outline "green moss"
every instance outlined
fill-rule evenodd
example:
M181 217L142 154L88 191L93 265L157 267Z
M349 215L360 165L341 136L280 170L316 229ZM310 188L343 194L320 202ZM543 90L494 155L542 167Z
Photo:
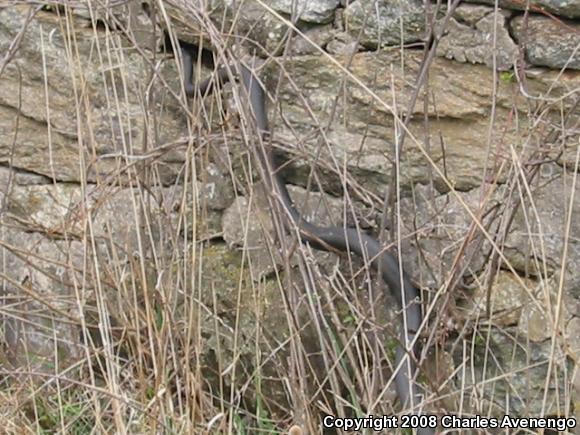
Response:
M386 340L385 345L385 347L387 354L390 358L394 360L396 356L396 350L399 345L399 341L395 338L394 337L390 337Z
M203 256L204 276L212 279L219 278L225 282L236 286L242 271L242 253L230 249L223 245L214 244L206 247L203 251Z
M68 428L68 434L78 435L91 434L94 427L94 421L90 416L94 414L88 413L86 407L77 401L74 395L66 396L61 396L60 400L54 395L50 397L43 397L39 395L35 400L35 404L38 415L38 422L41 429L41 433L57 433L63 426Z
M507 83L515 82L515 74L511 71L504 71L500 73L500 80Z

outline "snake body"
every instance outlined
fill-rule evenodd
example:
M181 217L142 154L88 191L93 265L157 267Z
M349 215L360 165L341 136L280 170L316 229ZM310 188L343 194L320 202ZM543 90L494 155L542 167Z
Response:
M298 228L301 240L316 249L327 251L351 252L370 262L371 266L380 272L383 280L388 286L403 311L400 341L396 349L396 367L401 366L395 376L395 383L398 397L403 406L412 404L416 406L422 401L415 379L416 371L415 361L420 355L420 342L415 338L423 320L420 304L420 291L410 280L399 265L398 260L383 248L378 240L353 228L335 226L331 227L318 226L303 219L293 203L286 186L278 171L280 164L275 162L270 147L260 147L266 150L256 150L265 174L270 173L272 187L278 194L292 224ZM266 97L264 89L255 75L249 68L240 63L238 68L243 86L259 131L263 133L268 132L268 120L265 104ZM225 68L217 69L217 78L205 80L197 86L192 81L193 62L197 55L196 51L182 50L184 73L184 84L187 95L191 97L197 92L201 95L212 93L215 82L226 83L231 75ZM431 429L423 428L416 431L422 435L429 435L435 432Z

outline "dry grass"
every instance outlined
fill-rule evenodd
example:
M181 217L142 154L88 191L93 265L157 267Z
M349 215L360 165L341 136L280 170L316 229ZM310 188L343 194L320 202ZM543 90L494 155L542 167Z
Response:
M252 250L227 249L218 230L211 229L212 205L198 191L212 159L232 174L230 189L276 212L277 202L254 187L261 171L253 163L255 140L251 119L224 119L220 95L187 101L163 71L161 55L135 39L113 15L119 34L94 26L107 105L124 121L139 119L137 125L107 125L112 130L142 128L141 143L120 140L107 159L114 161L113 169L95 179L89 172L99 144L92 128L90 95L83 92L81 79L75 101L78 118L80 175L77 194L59 227L42 227L29 220L15 220L7 199L2 203L2 317L13 322L27 319L54 348L50 359L34 360L34 351L19 343L20 366L13 366L7 339L0 355L0 430L8 433L287 433L294 423L306 433L318 433L321 415L355 416L406 413L394 403L391 364L395 343L394 310L383 309L388 298L360 261L314 252L285 231L280 213L271 214L274 229L263 238L272 261L286 266L261 279ZM398 119L394 144L398 154L413 146L430 165L431 189L438 178L472 219L472 225L454 241L455 265L426 295L429 326L423 331L430 353L423 362L422 380L431 391L424 404L429 411L488 415L503 405L508 414L511 395L527 400L518 373L548 364L545 385L569 386L574 375L565 359L573 357L560 327L564 292L565 251L560 265L547 265L542 238L535 237L540 216L534 205L539 171L554 155L548 147L531 147L532 143L555 144L578 131L572 107L561 105L560 117L552 117L555 104L550 98L529 100L528 135L512 147L488 141L489 163L502 161L496 174L502 181L500 192L482 189L478 210L468 206L447 176L444 165L431 159L432 144L414 135L391 101L385 100L324 51L320 53L343 72L344 83L364 89L373 103ZM493 323L483 316L450 326L462 276L469 276L471 286L490 290L499 270L508 270L544 316L552 333L550 357L513 370L498 363L491 343ZM531 212L527 219L529 244L539 260L531 266L542 290L539 294L522 269L506 258L506 239L516 213L522 207ZM340 183L382 212L382 222L398 215L401 191L398 160L394 166L391 187L384 202L345 174L343 162L331 157L322 164L340 176ZM127 44L147 59L147 80L158 87L140 86L141 115L127 113L125 96L136 89L123 73L107 75L111 63L124 64ZM231 41L200 10L180 1L154 5L158 20L165 22L167 5L176 6L183 17L195 17L224 65L233 62ZM433 59L434 48L425 50L424 61L415 82L416 92L403 113L412 113L415 104L431 104L427 72ZM560 200L566 215L563 246L568 246L574 214L572 203L579 158L577 153L568 177L572 187ZM162 130L165 104L187 117L180 138L167 139ZM71 59L75 59L75 22L67 9L55 9ZM472 271L462 256L477 241L485 241L489 251L481 270ZM10 242L6 234L17 229L41 234L48 242L24 248ZM545 393L544 408L569 416L571 391L563 392L564 402L553 405L554 395ZM30 281L18 281L11 275L9 256L30 271ZM273 225L249 213L243 245L252 245L250 224ZM170 185L163 179L174 155L180 164ZM514 356L527 338L507 336L504 346L513 346ZM286 81L285 54L266 61L276 65ZM0 75L18 49L18 38L13 49L0 60ZM237 108L247 106L234 86L229 92ZM327 147L326 126L318 122L321 149ZM488 402L500 380L504 385L494 406ZM124 208L98 219L108 203ZM296 148L297 158L319 158L316 153ZM344 216L353 215L353 199L347 194ZM498 366L494 376L475 367L483 359L483 367ZM403 225L392 225L395 240L403 239ZM3 191L6 196L18 189L12 177ZM61 333L73 324L81 340ZM308 184L319 187L315 164ZM91 71L76 63L79 78ZM276 18L305 38L288 20ZM48 118L57 116L46 101ZM449 354L463 356L450 365ZM264 2L257 2L266 12L273 13ZM500 160L494 152L501 148L505 154ZM489 129L497 128L492 112ZM555 283L549 297L547 282ZM88 3L102 14L99 4ZM518 122L516 110L511 124Z

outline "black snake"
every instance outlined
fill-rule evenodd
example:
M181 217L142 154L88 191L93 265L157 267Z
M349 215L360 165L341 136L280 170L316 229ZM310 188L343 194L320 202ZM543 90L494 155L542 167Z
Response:
M364 259L368 259L373 267L380 272L383 279L404 311L405 316L401 316L401 338L396 350L396 366L401 366L395 376L397 394L403 406L410 404L412 399L415 406L422 402L415 379L416 371L415 359L419 357L421 344L416 337L423 320L419 290L410 280L399 266L398 260L381 246L378 240L353 228L343 227L322 227L311 223L302 218L295 207L284 182L279 174L280 163L273 158L270 147L265 147L265 151L255 150L265 173L270 173L272 188L277 192L292 223L297 226L302 241L319 250L332 251L352 252ZM263 134L269 132L265 101L265 91L257 78L249 68L240 63L238 69L258 130ZM226 68L217 69L217 78L206 80L197 85L193 82L193 65L199 53L195 46L182 43L182 54L184 73L184 85L187 95L191 97L196 94L203 96L212 92L216 82L223 84L229 80L230 74ZM424 428L416 430L421 435L433 434L435 430ZM207 61L207 54L204 49L202 61ZM404 361L407 352L406 348L410 350L409 357Z

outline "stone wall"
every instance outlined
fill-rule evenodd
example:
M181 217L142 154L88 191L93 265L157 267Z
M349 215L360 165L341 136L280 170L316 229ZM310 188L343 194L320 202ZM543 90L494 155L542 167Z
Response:
M332 398L350 390L366 413L391 414L392 388L372 393L351 379L368 369L355 355L354 341L370 339L371 368L382 389L389 379L388 348L392 345L394 304L356 259L309 250L283 228L274 198L260 183L243 117L244 102L234 85L203 101L185 98L175 41L200 44L216 53L217 63L226 64L235 56L253 64L268 90L273 145L289 162L283 174L304 217L322 224L357 225L400 248L405 269L423 288L429 326L425 328L427 408L434 413L500 414L570 416L579 400L580 313L580 240L578 175L580 60L580 1L500 1L498 6L468 3L439 5L415 1L245 1L235 10L232 2L213 0L204 7L183 1L98 5L82 2L65 7L10 4L0 9L0 221L2 320L0 357L1 383L51 388L49 376L106 388L135 400L166 389L175 397L229 390L252 413L261 390L268 390L268 416L281 431L290 419L311 430L320 410L297 398L310 393L337 413L346 412ZM14 403L16 418L26 419L29 403ZM124 401L114 410L122 421L131 407ZM205 425L214 415L209 407L197 417ZM302 383L298 381L300 364L309 367ZM169 385L163 373L174 373Z

